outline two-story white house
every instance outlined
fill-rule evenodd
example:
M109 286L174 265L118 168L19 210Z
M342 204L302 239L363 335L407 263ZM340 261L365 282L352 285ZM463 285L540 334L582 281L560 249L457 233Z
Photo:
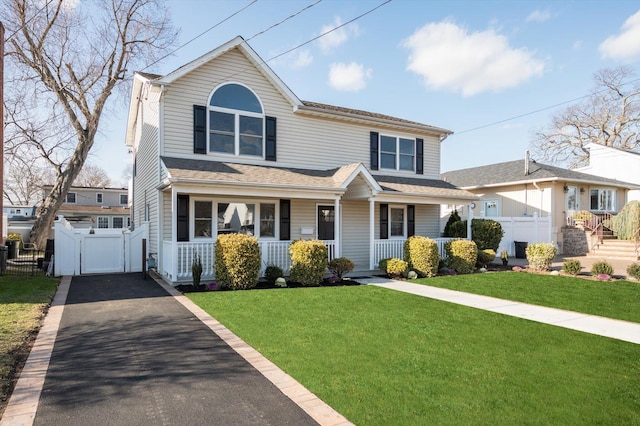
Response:
M201 257L205 276L213 275L214 242L219 234L238 232L258 236L264 264L276 264L286 270L289 266L288 246L293 240L315 238L325 241L332 257L344 256L354 260L357 270L374 270L380 258L402 256L402 244L411 234L439 237L439 204L467 204L478 197L440 179L440 143L451 131L441 128L385 115L300 100L240 36L165 76L135 73L125 143L132 148L134 162L132 184L132 218L134 226L148 221L150 229L150 252L157 255L159 273L172 284L190 279L192 261L197 254Z

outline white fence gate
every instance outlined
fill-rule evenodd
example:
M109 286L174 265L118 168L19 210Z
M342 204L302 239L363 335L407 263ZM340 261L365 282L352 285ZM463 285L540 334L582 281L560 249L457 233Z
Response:
M142 240L148 238L148 224L144 224L133 231L125 229L96 229L92 231L88 229L76 229L60 215L54 226L54 272L56 276L102 273L141 272L143 267ZM144 257L149 256L146 252Z
M533 217L482 217L485 219L491 219L500 223L504 232L504 234L498 249L497 256L499 256L502 250L507 250L510 256L515 256L515 242L527 242L528 244L537 243L555 243L552 239L552 229L549 217L539 217L534 215Z

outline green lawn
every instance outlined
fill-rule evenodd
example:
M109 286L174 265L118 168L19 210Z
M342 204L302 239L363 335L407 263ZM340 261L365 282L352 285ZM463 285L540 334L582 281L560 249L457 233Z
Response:
M363 425L466 424L640 424L640 345L623 342L371 286L189 293L191 299L354 423Z
M43 315L55 293L59 280L51 278L37 277L0 276L0 413L9 395L10 382L15 372L16 364L22 360L28 355L29 343L33 337L35 332L40 328Z
M413 282L427 285L528 303L635 322L640 322L640 283L620 280L607 282L566 276L556 276L519 272L501 272L497 273L474 274L418 279Z

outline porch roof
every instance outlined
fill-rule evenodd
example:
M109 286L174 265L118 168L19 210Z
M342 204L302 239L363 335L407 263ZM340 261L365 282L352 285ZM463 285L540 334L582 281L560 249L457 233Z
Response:
M372 175L362 163L354 163L328 170L314 170L257 165L168 157L160 157L169 175L169 184L174 183L245 185L268 187L277 187L306 188L312 190L331 190L337 192L345 191L354 173L362 173L369 180L373 196L377 194L388 196L418 196L441 199L476 200L476 195L456 187L452 184L441 180L403 177Z

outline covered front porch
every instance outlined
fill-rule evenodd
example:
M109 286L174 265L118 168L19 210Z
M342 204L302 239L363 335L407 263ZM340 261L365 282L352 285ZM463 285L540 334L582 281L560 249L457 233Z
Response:
M203 279L213 279L215 275L214 256L215 242L177 242L163 241L162 276L175 277L175 281L190 281L192 277L191 266L199 255L203 268ZM289 247L293 241L259 241L262 260L261 276L267 265L274 265L280 267L287 276L291 266ZM369 267L369 271L376 271L378 263L381 259L390 258L404 258L404 239L384 240L376 239L372 251L372 263ZM328 249L328 261L336 257L336 240L322 240ZM453 240L453 238L434 238L437 244L441 258L446 258L444 247L446 242ZM368 270L366 268L359 268L360 273Z

